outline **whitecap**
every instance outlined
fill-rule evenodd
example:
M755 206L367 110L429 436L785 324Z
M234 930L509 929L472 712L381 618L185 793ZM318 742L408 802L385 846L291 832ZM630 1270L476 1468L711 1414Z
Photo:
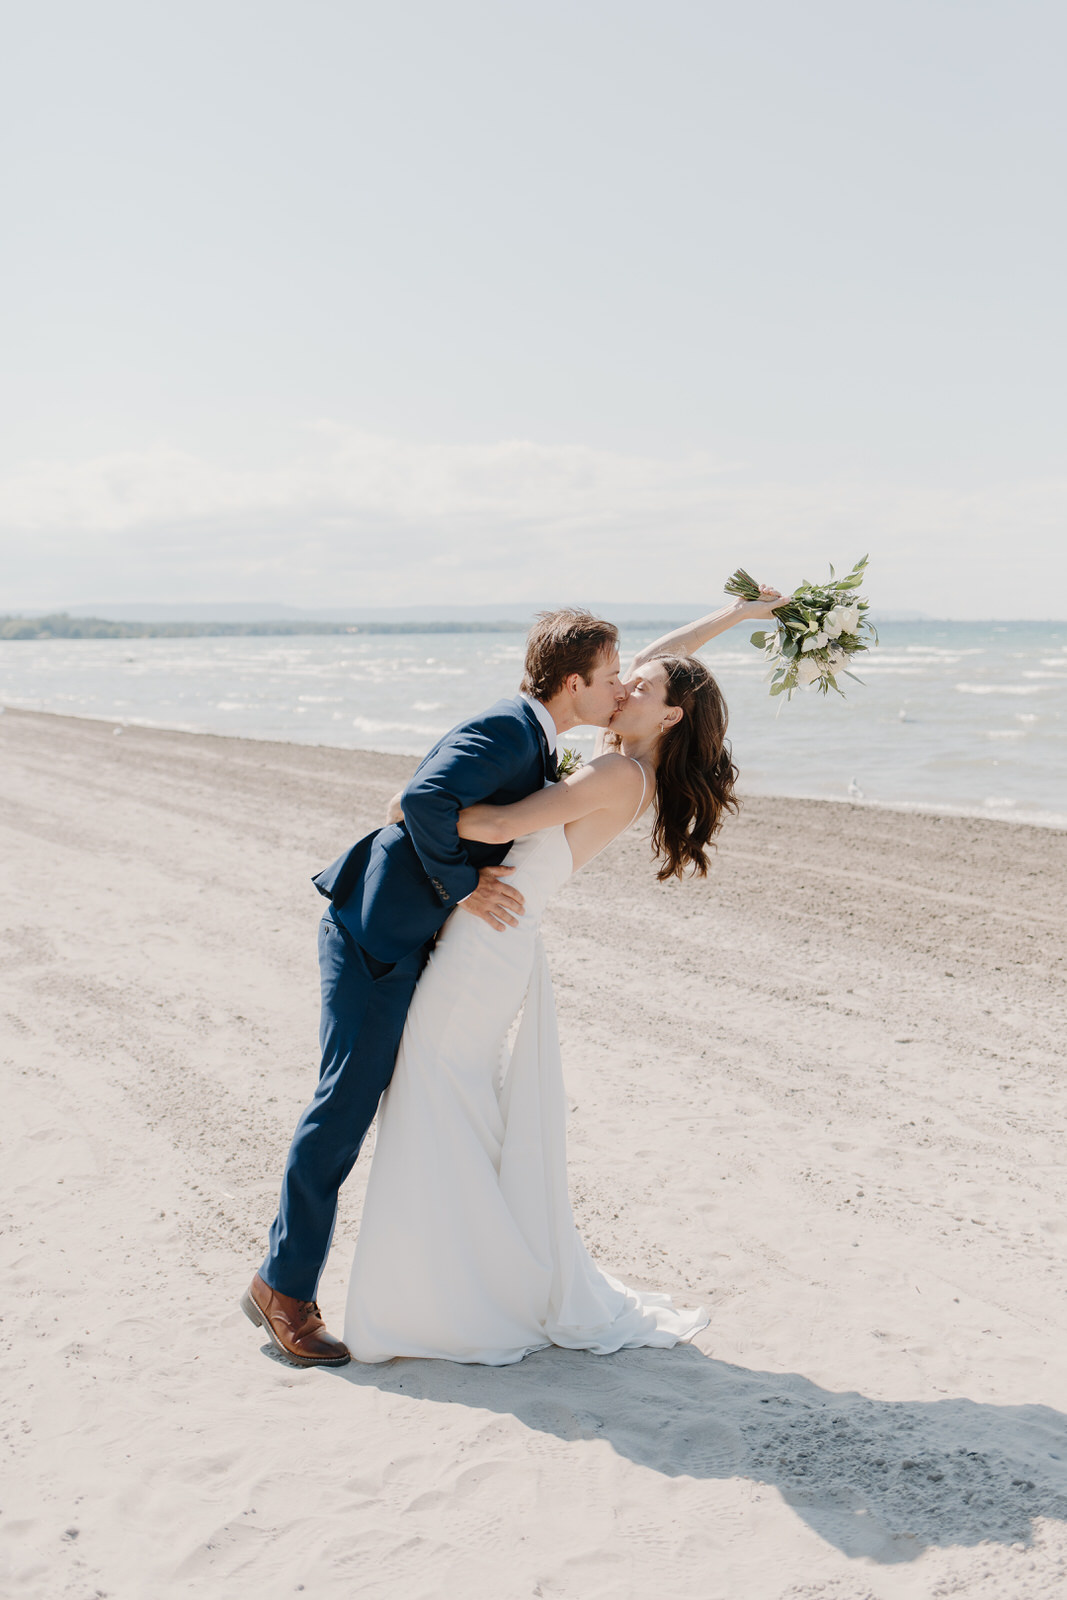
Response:
M906 676L910 678L918 678L923 676L922 667L917 665L897 665L887 664L882 660L866 657L852 663L857 669L869 674L879 676Z
M439 737L441 730L437 727L404 722L379 720L357 715L352 720L352 726L367 734L396 733L405 733L416 734L428 738Z
M981 695L1000 694L1007 694L1020 696L1041 693L1046 685L1010 685L957 683L955 687L958 692Z
M881 664L904 666L914 669L931 668L954 665L962 658L960 654L929 657L916 654L896 653L886 650L880 649L876 652L866 652L866 658Z
M941 658L952 659L963 656L972 656L986 653L982 647L961 648L940 647L924 644L904 646L904 653L918 655L928 655L933 658Z

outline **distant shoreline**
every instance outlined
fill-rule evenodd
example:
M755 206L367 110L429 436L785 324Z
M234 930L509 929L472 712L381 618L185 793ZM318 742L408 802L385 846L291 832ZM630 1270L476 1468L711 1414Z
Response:
M446 635L525 634L531 618L464 619L424 618L397 620L330 621L313 619L273 619L238 621L207 620L197 621L121 621L98 617L82 617L60 612L35 616L14 614L0 615L0 641L38 642L52 640L229 637L268 637L390 635ZM1064 625L1055 619L961 619L909 618L904 625L927 627L960 626L1027 627L1058 627ZM692 616L678 613L659 617L621 619L616 624L622 631L660 631L681 626ZM891 615L875 619L882 625L896 625L904 620Z
M299 636L424 633L431 634L473 634L526 631L528 624L519 621L473 622L446 621L331 623L314 621L200 622L122 622L99 618L77 618L62 613L44 617L0 617L0 639L34 641L53 639L118 639L252 636Z
M0 617L0 640L40 642L51 639L112 639L271 636L284 636L526 633L530 622L506 619L491 621L434 620L347 622L291 621L223 622L120 622L99 618L77 618L64 614L42 617ZM687 619L677 617L636 621L623 620L616 625L627 631L675 628Z

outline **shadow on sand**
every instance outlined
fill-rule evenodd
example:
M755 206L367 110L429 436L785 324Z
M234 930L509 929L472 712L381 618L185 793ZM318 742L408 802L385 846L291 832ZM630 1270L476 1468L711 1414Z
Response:
M605 1358L555 1348L534 1354L513 1367L491 1368L424 1360L401 1360L377 1367L353 1363L335 1372L339 1380L425 1400L512 1414L528 1427L567 1440L601 1438L621 1456L657 1473L707 1479L745 1478L771 1486L825 1540L847 1555L891 1563L913 1560L928 1546L973 1545L984 1540L1029 1544L1035 1517L1067 1519L1067 1417L1045 1406L997 1406L956 1398L932 1402L882 1401L821 1388L801 1375L756 1372L712 1359L687 1345L670 1350L630 1350Z

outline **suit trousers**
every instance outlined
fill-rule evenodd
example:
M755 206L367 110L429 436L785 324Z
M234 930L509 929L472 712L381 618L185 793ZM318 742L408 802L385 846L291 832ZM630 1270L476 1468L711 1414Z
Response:
M259 1273L274 1291L303 1300L314 1300L333 1234L339 1189L351 1170L384 1090L389 1084L413 992L430 946L422 946L391 966L374 960L335 919L330 908L319 928L319 959L321 984L320 1075L315 1095L298 1122L284 1170L278 1214L270 1230L268 1254Z

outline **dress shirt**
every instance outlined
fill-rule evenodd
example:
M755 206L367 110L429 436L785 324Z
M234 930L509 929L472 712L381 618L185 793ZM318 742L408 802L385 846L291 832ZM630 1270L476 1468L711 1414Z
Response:
M559 735L553 718L542 703L524 691L520 691L519 697L532 708L546 737L550 754L555 755ZM551 780L546 780L546 786Z

